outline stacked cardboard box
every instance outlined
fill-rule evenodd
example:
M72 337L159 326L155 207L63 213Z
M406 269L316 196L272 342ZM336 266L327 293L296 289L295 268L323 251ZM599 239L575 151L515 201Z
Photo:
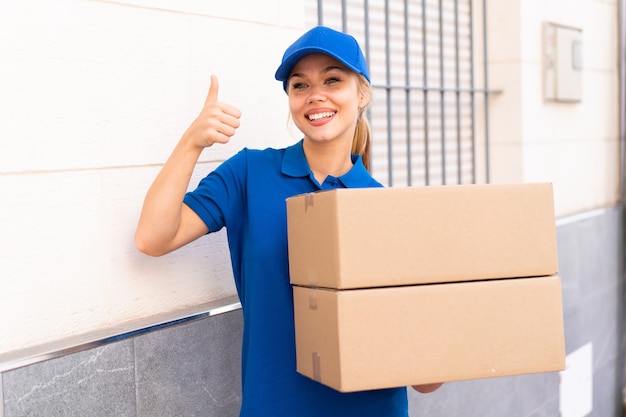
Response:
M444 186L332 190L293 197L287 200L290 273L293 288L298 372L342 392L561 370L565 367L565 357L560 279L557 275L558 268L552 184L533 184Z

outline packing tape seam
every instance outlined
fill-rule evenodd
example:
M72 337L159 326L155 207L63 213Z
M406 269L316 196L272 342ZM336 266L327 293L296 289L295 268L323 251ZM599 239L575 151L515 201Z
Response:
M313 375L313 379L319 382L321 382L321 360L320 356L318 352L312 352L312 363Z

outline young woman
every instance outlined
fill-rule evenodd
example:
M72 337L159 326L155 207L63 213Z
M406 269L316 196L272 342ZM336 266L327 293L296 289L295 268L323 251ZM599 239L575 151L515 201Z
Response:
M203 149L217 143L227 143L239 125L240 112L236 107L217 101L218 81L213 75L207 99L199 116L186 131L147 193L135 238L137 248L147 254L157 256L170 252L208 233L226 227L235 281L244 316L242 367L243 398L240 416L297 417L319 416L406 417L408 412L406 388L400 388L343 394L296 373L292 291L289 282L285 199L291 196L314 191L344 187L380 187L367 170L370 130L363 113L371 101L370 81L366 62L356 40L350 36L325 27L316 27L306 33L287 49L275 76L288 95L291 118L305 137L297 143L284 149L242 150L205 177L194 192L185 193L195 165ZM415 387L419 392L428 392L438 388L439 384Z

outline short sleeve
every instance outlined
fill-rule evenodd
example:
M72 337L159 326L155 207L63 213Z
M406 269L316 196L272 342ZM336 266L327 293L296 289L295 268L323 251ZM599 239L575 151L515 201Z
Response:
M210 232L215 232L228 225L229 220L237 216L245 205L245 197L244 186L247 173L247 149L244 149L225 161L217 168L202 179L196 189L186 194L183 201L204 221Z

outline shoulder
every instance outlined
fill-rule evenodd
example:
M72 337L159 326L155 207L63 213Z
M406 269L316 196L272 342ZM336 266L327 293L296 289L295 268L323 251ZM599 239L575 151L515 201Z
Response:
M228 169L240 169L252 166L257 166L260 164L270 164L274 161L278 160L283 157L280 149L267 148L265 149L256 149L245 147L229 157L222 163L221 163L219 168Z
M259 149L244 147L239 151L231 158L251 160L262 160L267 159L282 158L287 148L271 148Z
M384 188L384 185L382 184L373 177L370 177L370 181L368 185L368 188Z
M263 149L247 149L248 154L250 158L262 160L263 159L267 159L282 158L285 152L286 148L267 148Z
M341 178L347 188L369 188L384 187L381 183L373 177L371 173L364 166L361 155L352 154L353 168Z
M256 149L247 147L242 149L236 154L229 159L229 163L236 165L241 168L244 167L255 172L260 169L274 170L281 171L284 159L290 159L294 152L291 150L293 146L283 148L273 148L269 147L264 149Z

